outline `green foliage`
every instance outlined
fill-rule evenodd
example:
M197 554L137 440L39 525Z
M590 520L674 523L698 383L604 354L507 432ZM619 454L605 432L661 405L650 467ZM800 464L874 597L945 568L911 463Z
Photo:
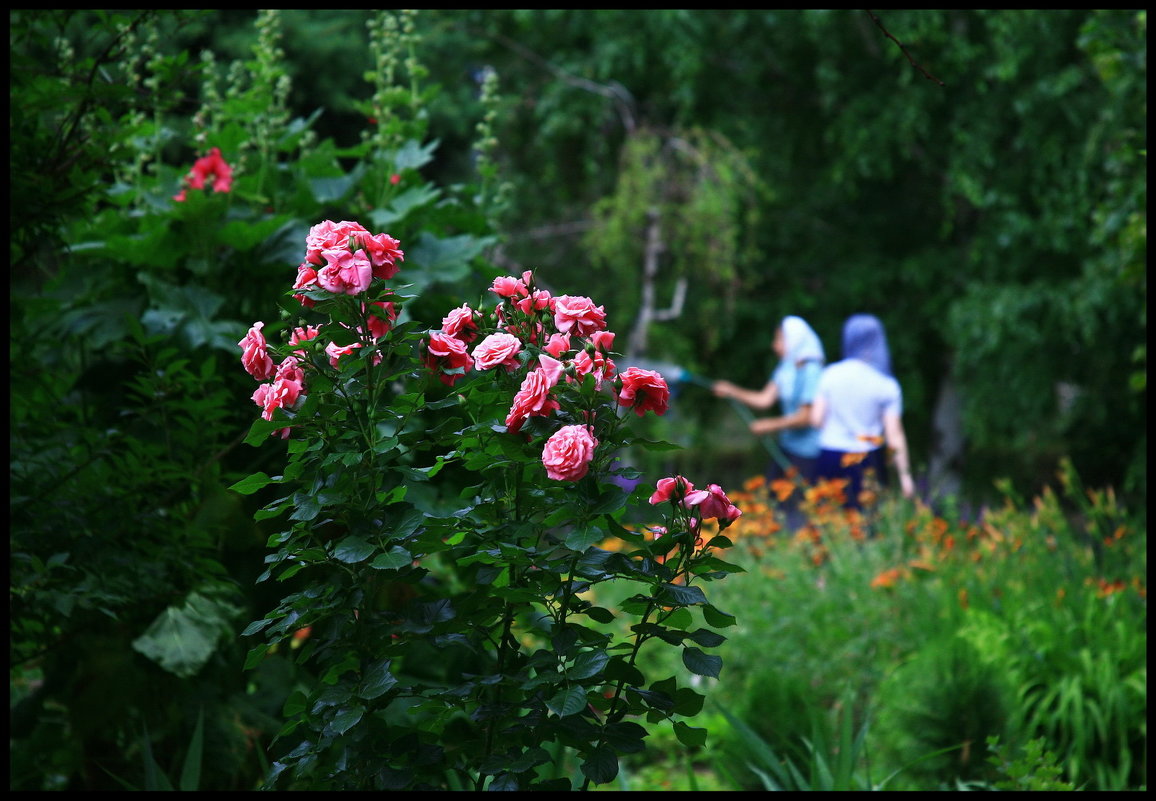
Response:
M598 281L623 288L615 294L614 311L642 313L647 293L646 282L653 281L662 287L678 286L671 298L663 297L658 305L673 307L676 326L685 326L693 313L692 325L706 333L699 345L699 358L711 358L723 344L712 322L733 313L735 284L741 267L749 262L758 183L745 156L717 133L698 130L669 133L644 129L633 131L624 144L614 193L592 206L592 226L584 239ZM631 351L645 356L648 319L643 328L632 331ZM657 275L644 275L647 251L656 249L662 263ZM681 298L692 281L695 288L693 310L683 311Z
M480 251L482 214L454 202L472 188L436 189L418 171L433 158L436 143L404 139L392 154L362 144L350 152L310 135L318 112L293 118L289 109L292 83L276 11L259 16L259 32L224 74L214 53L184 46L204 31L207 12L12 12L12 101L25 111L13 119L12 219L11 422L12 708L12 789L85 789L177 783L197 708L204 711L203 774L196 784L217 789L252 789L266 741L301 670L283 655L272 656L247 682L242 674L245 652L235 636L263 594L250 588L265 534L252 524L255 507L224 488L266 464L267 457L239 450L252 388L237 372L238 343L257 309L281 292L300 257L306 221L374 194L395 230L423 232L412 254L415 278L432 294L472 274L461 265ZM233 170L229 192L187 188L190 166L215 146Z
M1000 770L1008 778L993 782L996 789L1026 791L1070 791L1075 789L1074 785L1061 779L1062 770L1056 763L1056 756L1045 749L1045 739L1031 739L1024 747L1022 755L1016 758L1009 747L1000 745L998 736L991 736L986 740L991 754L987 759Z
M1006 733L1012 705L1003 665L983 662L970 642L954 636L933 639L895 669L882 683L879 690L879 705L887 710L887 719L881 722L882 734L890 739L902 763L911 763L908 772L912 778L929 783L953 778L966 782L991 780L991 768L985 761L982 745L988 737L998 737ZM940 754L932 759L925 756L933 753Z
M764 785L745 763L752 762L780 785L794 766L805 779L824 762L830 767L840 729L830 725L843 697L854 693L872 713L862 749L872 780L899 789L988 787L1005 777L987 761L986 737L997 736L1017 751L1033 739L1043 739L1063 771L1061 780L1088 789L1133 789L1146 785L1146 536L1142 516L1125 508L1112 492L1084 489L1069 465L1059 478L1060 492L1048 491L1025 503L1007 496L1003 506L985 510L982 524L944 519L923 506L889 501L876 510L872 538L863 538L848 521L808 502L808 526L790 536L779 532L782 516L762 490L731 495L747 511L727 534L737 543L732 560L748 569L743 581L720 585L716 602L746 612L728 640L732 681L710 689L707 701L725 707L741 724L719 733L725 743L720 764L737 786L756 788Z

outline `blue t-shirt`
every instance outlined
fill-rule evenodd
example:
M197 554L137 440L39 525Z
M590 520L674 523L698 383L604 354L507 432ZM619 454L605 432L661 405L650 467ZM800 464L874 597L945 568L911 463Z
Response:
M813 403L822 371L822 365L819 361L807 360L799 368L793 363L784 361L778 365L771 377L778 390L783 415L791 415L801 406ZM784 449L797 456L805 458L816 458L820 450L818 429L809 426L804 428L795 428L785 429L779 432L779 442Z
M888 412L902 415L902 396L898 381L861 360L852 358L831 364L823 370L815 396L825 399L827 406L826 416L818 433L820 448L828 450L858 453L866 452L879 447L879 442L872 439L884 436L883 418Z

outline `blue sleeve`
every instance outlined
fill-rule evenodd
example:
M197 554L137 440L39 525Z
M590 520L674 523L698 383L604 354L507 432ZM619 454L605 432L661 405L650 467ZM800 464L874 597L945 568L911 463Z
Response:
M822 364L808 360L800 371L797 379L801 382L799 401L800 405L812 404L817 396L819 382L822 372Z

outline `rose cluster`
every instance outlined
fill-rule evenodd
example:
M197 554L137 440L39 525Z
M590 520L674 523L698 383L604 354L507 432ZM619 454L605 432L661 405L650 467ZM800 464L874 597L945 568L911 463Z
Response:
M669 502L672 506L676 516L684 516L687 528L691 533L696 547L702 546L702 540L699 535L702 521L716 518L720 532L743 514L729 499L721 487L716 484L709 484L705 490L697 490L689 480L680 475L661 479L657 482L656 489L649 499L651 505ZM660 526L656 532L656 538L667 532Z
M489 290L499 299L491 312L472 309L467 303L445 315L439 330L430 331L424 343L424 363L445 385L451 386L471 372L526 370L505 419L506 432L518 434L530 417L549 417L560 409L559 392L590 375L597 391L610 391L619 406L632 409L640 417L648 411L661 415L667 411L670 395L667 383L658 372L632 367L620 372L611 357L615 334L607 329L605 309L586 296L556 295L535 286L531 270L521 275L496 277ZM542 459L549 479L573 482L585 476L598 444L593 419L583 423L562 426L544 443Z
M359 223L349 221L335 222L326 220L312 227L307 237L305 259L299 267L293 295L305 308L312 308L317 301L304 292L328 292L335 296L360 295L368 291L374 279L388 280L398 273L397 262L405 259L397 240L384 233L373 235ZM264 323L258 320L238 344L242 351L242 366L258 381L270 381L259 386L251 399L262 408L262 418L272 420L275 409L294 410L304 401L306 354L304 349L295 349L278 364L274 364L263 329ZM331 340L324 348L330 366L336 369L341 358L386 335L396 322L397 310L393 302L362 297L356 300L365 325L350 327L358 337L356 341L342 346ZM290 347L318 338L322 331L313 325L294 328L288 342ZM283 438L289 436L289 428L277 431ZM381 361L378 353L373 359Z

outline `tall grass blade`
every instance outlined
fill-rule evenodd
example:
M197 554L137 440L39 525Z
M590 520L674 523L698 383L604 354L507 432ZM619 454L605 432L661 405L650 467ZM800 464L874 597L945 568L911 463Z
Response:
M182 769L179 781L179 786L182 791L194 791L198 789L201 774L203 751L204 707L199 710L197 722Z

